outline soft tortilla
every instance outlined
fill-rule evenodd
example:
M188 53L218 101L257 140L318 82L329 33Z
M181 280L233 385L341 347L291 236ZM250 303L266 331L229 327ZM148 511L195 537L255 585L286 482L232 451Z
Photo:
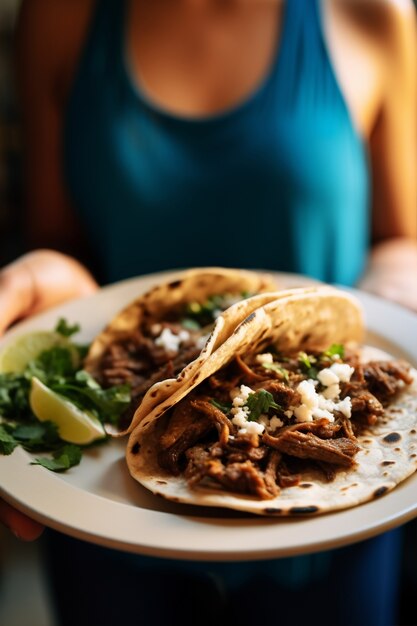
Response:
M203 302L212 295L227 293L249 292L259 294L251 298L240 301L227 309L217 318L210 335L199 357L185 368L178 379L168 379L154 384L145 395L129 427L121 432L117 432L110 426L105 427L108 433L116 437L124 435L132 431L139 421L155 407L189 381L202 362L218 348L228 337L236 326L256 308L277 297L276 293L278 286L272 275L243 270L220 268L202 268L182 272L172 281L158 285L125 307L96 338L91 345L84 364L85 369L97 379L101 359L109 345L128 336L142 325L143 320L153 323L163 320L166 315L192 301Z
M278 497L270 500L262 500L219 490L198 487L191 490L183 476L175 477L161 469L156 460L157 443L164 429L164 419L156 419L162 415L160 407L134 430L129 439L126 456L130 473L139 482L153 493L174 501L197 505L229 508L258 514L279 516L317 514L351 507L382 496L417 470L417 372L413 369L414 383L405 389L386 410L385 419L380 421L377 426L358 438L361 449L355 457L357 467L344 471L338 471L335 479L329 483L324 481L321 473L304 474L301 485L283 489ZM361 340L360 310L357 304L344 294L336 303L337 296L321 291L320 294L305 294L298 299L293 296L283 301L273 303L255 311L249 322L237 329L235 334L222 346L223 358L218 360L219 354L213 355L210 365L204 372L207 377L227 363L236 352L245 352L249 345L256 350L264 344L274 342L286 349L304 348L303 339L308 332L307 345L321 349L335 342L345 343L349 339ZM372 349L366 347L361 354L364 361L384 358L380 352L376 355ZM323 325L326 321L331 332L325 333ZM303 312L294 317L298 306ZM269 329L267 336L262 332L265 327ZM287 324L291 326L292 334L288 333ZM178 394L177 402L185 395ZM315 308L316 312L313 316L311 307ZM294 315L290 324L290 312Z

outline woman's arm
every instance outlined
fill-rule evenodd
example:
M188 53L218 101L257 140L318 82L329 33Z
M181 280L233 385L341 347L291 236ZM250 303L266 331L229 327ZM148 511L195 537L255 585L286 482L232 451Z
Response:
M373 245L367 270L360 284L363 288L417 310L417 46L416 13L411 0L384 0L381 4L380 26L379 31L384 58L384 88L382 105L370 141L370 153L373 177L373 206L372 223Z

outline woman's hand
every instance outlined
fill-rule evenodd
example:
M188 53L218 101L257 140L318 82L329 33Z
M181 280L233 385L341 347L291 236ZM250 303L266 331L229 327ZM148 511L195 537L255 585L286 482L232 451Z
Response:
M397 238L388 240L377 245L372 251L368 268L359 284L360 288L398 303L417 312L417 242L411 239L403 238Z
M74 259L61 253L50 250L36 250L21 257L0 271L0 334L4 332L8 326L17 320L42 311L50 307L64 302L68 300L93 293L98 287L94 279L87 269Z
M25 541L32 541L38 538L42 533L44 529L43 525L38 523L12 507L0 498L0 523L4 524L16 537Z
M8 326L17 320L31 315L68 300L93 293L97 289L97 285L91 274L79 263L75 259L51 250L37 250L21 257L0 271L0 334L4 333ZM15 509L0 498L0 522L10 529L17 537L23 540L30 541L38 538L43 531L43 526Z

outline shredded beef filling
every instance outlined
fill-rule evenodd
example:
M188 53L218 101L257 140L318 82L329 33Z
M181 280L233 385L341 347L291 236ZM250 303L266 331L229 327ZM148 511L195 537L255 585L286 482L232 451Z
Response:
M340 399L351 397L351 419L335 410L334 421L324 418L299 423L288 408L299 405L301 400L297 387L300 382L314 375L309 363L296 355L284 358L274 356L274 365L266 367L253 356L246 359L239 357L200 385L178 404L167 417L168 421L159 443L158 459L160 466L175 475L183 473L191 487L208 487L269 500L278 495L281 489L298 485L306 473L317 472L328 481L333 480L338 471L352 468L356 465L355 456L360 448L355 435L363 424L373 424L384 413L384 406L405 386L412 382L408 364L399 362L385 361L360 364L356 353L344 358L343 363L350 363L355 369L349 382L340 382ZM232 420L230 391L245 384L255 392L259 390L272 394L273 408L268 411L268 418L276 416L279 420L277 428L261 433L242 433ZM316 374L333 362L317 354L313 359Z
M189 332L189 339L181 343L177 352L170 351L156 344L150 327L142 332L138 330L128 336L115 342L108 347L101 361L98 382L105 388L117 385L128 384L131 389L131 402L128 408L120 418L119 427L124 428L128 426L137 407L146 393L152 385L159 381L174 377L200 354L202 348L197 345L201 332ZM169 328L174 334L178 334L183 328L179 323L166 322L158 324L158 334L164 328Z

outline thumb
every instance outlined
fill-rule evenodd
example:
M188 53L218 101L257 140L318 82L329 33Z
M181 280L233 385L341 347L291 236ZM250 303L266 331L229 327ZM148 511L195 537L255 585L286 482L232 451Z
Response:
M52 250L37 250L21 257L0 271L0 334L4 332L10 324L19 319L46 309L71 299L87 295L94 292L98 287L94 279L87 269L71 257Z
M33 283L30 273L24 265L18 262L14 262L3 269L0 273L0 334L2 334L13 322L29 313L35 298Z

